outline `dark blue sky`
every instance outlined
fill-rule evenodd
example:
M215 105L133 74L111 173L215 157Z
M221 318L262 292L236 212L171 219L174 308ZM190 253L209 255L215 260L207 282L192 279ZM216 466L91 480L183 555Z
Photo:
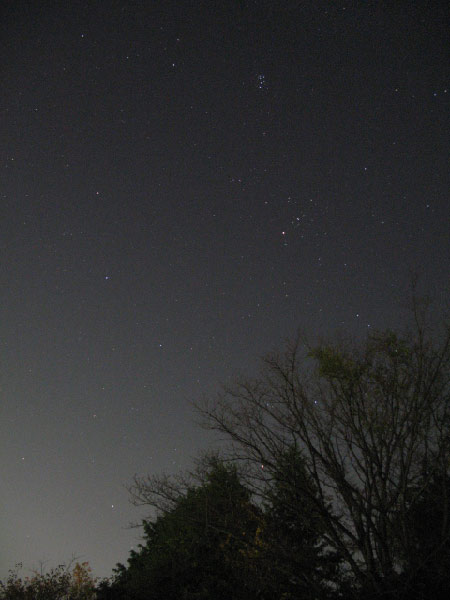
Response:
M424 287L444 302L450 266L448 136L450 95L448 33L444 3L410 2L320 2L218 2L204 1L41 3L16 1L2 3L2 45L0 222L1 232L1 446L3 493L0 577L19 560L28 568L45 559L53 566L76 555L90 561L96 575L107 575L139 540L139 531L126 528L145 514L130 506L124 486L134 475L178 470L187 466L209 439L194 423L191 401L215 391L238 372L253 372L258 356L282 344L300 325L313 336L341 332L359 337L372 328L397 325L412 269L419 270Z

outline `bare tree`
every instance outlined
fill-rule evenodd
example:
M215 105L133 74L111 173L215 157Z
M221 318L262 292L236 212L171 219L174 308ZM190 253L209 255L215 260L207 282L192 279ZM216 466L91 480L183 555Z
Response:
M299 336L282 354L272 354L264 359L260 376L252 380L241 380L226 389L213 401L205 401L197 406L204 427L218 431L228 443L225 458L248 465L247 484L263 499L280 459L290 447L301 451L307 473L314 483L314 494L307 485L300 491L308 501L314 503L321 518L326 544L340 555L356 586L376 596L386 594L410 557L417 553L410 525L411 514L437 476L448 482L450 464L450 327L433 339L424 325L417 302L414 306L414 326L410 334L398 335L390 331L371 335L357 348L342 344L323 344L313 349L304 347ZM450 532L448 484L442 486L442 516L434 544L422 561L432 560L449 540Z

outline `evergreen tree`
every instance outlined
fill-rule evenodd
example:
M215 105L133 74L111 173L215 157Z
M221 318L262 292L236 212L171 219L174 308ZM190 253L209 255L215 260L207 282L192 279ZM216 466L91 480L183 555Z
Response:
M208 472L203 485L190 487L185 494L180 494L173 507L153 520L144 521L144 543L138 552L132 552L127 567L119 566L115 580L110 588L118 594L123 593L126 598L137 600L224 599L249 599L255 596L251 578L246 577L246 550L253 541L258 524L259 512L251 502L249 491L240 483L236 468L216 461Z
M265 524L262 534L265 561L271 565L272 576L268 581L267 592L272 599L275 594L286 600L301 598L309 600L326 598L335 591L331 584L336 578L338 563L335 553L331 553L323 539L324 527L318 506L317 490L311 478L306 472L301 454L297 448L293 447L280 456L266 495L266 503L264 519Z

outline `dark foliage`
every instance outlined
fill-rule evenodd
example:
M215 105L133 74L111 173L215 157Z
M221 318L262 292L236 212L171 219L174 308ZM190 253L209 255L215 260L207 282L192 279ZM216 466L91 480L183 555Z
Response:
M266 588L264 597L271 598L279 596L286 600L292 600L299 598L310 600L332 596L335 590L333 584L337 579L339 563L338 557L326 547L323 536L324 527L320 513L317 509L317 489L305 469L303 460L298 449L292 447L279 459L268 490L264 514L264 526L260 536L264 550L262 554L266 564L270 566L270 576L266 580Z
M198 406L204 425L226 437L230 443L224 457L247 467L246 485L265 502L277 497L281 502L272 507L274 526L269 545L278 549L277 571L286 570L284 593L295 598L295 587L304 584L304 593L320 598L323 588L316 585L331 576L330 588L345 597L372 599L414 598L424 600L441 597L448 588L450 522L448 481L450 473L450 328L445 326L433 336L424 323L423 315L415 304L414 329L403 334L389 331L371 334L362 345L324 344L312 349L297 339L281 354L272 354L264 360L261 375L253 380L242 379L224 390L217 400ZM291 448L300 449L303 475L295 467L295 455L280 469ZM336 562L334 571L321 565L325 548ZM305 540L302 548L289 537L289 531ZM308 537L315 530L319 538ZM286 552L281 551L284 536Z
M208 474L203 485L189 488L185 495L180 495L172 509L160 515L153 521L144 521L144 543L138 552L132 552L127 567L119 566L115 579L107 593L106 589L102 591L103 598L132 598L136 600L177 599L240 599L256 597L250 570L246 560L249 546L253 543L259 520L259 510L251 503L248 491L241 484L234 468L217 462Z

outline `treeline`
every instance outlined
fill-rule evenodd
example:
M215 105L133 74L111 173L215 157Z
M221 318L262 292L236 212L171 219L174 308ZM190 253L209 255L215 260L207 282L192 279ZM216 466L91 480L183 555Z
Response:
M131 552L127 565L118 565L111 579L92 586L89 591L99 600L257 600L353 600L374 599L447 600L450 589L450 329L447 323L437 331L427 327L419 304L414 303L414 328L407 333L386 332L370 334L361 345L327 344L309 348L298 338L281 352L264 358L259 377L240 381L225 390L212 402L196 406L205 427L219 432L228 441L220 455L209 454L200 458L195 469L185 476L136 478L129 490L135 503L153 508L155 516L143 522L143 541L138 550ZM8 594L4 585L0 599L38 597Z
M170 502L171 506L155 520L144 522L145 542L138 552L132 552L127 567L119 566L112 582L101 584L98 598L107 599L129 598L138 599L213 598L218 600L264 598L331 598L330 582L336 579L339 563L336 553L326 548L321 535L320 520L313 505L295 496L284 484L285 477L304 480L301 485L309 484L299 454L293 451L281 463L270 493L271 501L261 506L254 502L250 491L242 482L235 465L225 463L214 457L206 459L210 467L204 472L200 469L196 474L204 480L200 485L190 487L176 499Z

